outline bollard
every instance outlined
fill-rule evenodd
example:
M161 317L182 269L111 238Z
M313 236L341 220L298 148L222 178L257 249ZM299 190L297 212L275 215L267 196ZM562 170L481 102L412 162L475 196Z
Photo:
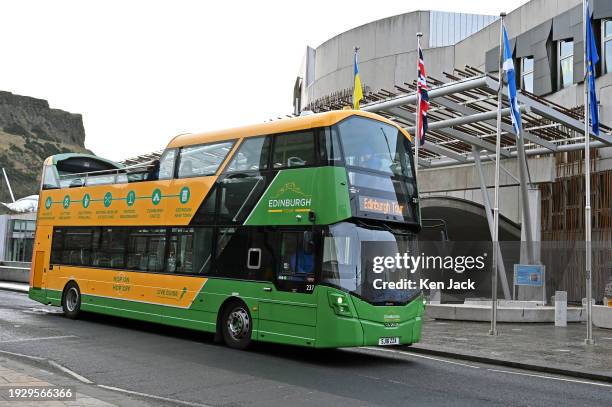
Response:
M567 327L567 292L563 291L555 291L555 299L554 303L555 309L555 326L563 327Z
M430 293L429 303L432 304L440 304L441 302L441 291L439 290L431 290Z

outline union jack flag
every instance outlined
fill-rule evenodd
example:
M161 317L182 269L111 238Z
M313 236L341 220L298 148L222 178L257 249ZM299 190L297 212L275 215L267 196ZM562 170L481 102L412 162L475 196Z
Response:
M419 55L417 75L417 87L418 109L417 120L418 122L416 126L417 132L417 137L419 137L420 145L425 144L425 135L428 127L427 124L427 114L429 107L429 100L426 74L425 70L423 54L420 44L418 50Z

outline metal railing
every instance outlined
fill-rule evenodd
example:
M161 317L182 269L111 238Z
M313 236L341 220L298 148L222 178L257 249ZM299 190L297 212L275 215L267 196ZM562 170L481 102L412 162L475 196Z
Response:
M147 179L143 177L139 179L134 176L149 174L153 166L154 161L142 163L137 165L111 169L75 173L59 174L59 188L66 188L124 183L143 181Z

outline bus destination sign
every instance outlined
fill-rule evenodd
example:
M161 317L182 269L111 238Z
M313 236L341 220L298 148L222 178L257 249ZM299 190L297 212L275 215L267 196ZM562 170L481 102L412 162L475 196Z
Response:
M386 215L405 216L405 206L398 203L397 201L383 198L378 198L367 196L359 196L359 207L360 211L381 214Z

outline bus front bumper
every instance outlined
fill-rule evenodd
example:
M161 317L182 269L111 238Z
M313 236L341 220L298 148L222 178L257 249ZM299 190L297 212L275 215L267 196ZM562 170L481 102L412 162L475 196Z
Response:
M316 347L341 347L391 345L408 345L420 341L425 304L422 296L418 295L411 301L405 305L389 306L375 306L347 293L329 289L328 294L329 300L327 306L320 304L317 326L317 331ZM342 297L342 300L338 302L338 297Z

